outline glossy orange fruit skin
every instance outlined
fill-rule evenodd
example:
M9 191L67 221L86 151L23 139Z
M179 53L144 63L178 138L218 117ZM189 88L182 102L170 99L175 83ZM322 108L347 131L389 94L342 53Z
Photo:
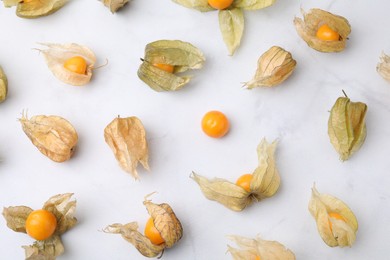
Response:
M41 209L42 210L36 210L31 212L27 218L26 221L26 231L28 235L37 240L45 240L52 236L53 232L54 233L57 226L57 220L54 214L49 211Z
M201 124L203 132L209 136L214 138L218 138L222 137L228 133L230 126L229 120L227 118L222 112L218 111L209 111L203 116Z
M340 36L339 33L333 30L326 24L324 24L318 28L316 35L317 38L324 41L338 41L340 40Z
M236 184L241 187L243 188L248 192L250 192L250 184L253 177L253 175L251 174L245 174L241 176L237 179Z
M161 236L160 232L157 230L155 226L152 218L149 218L146 224L144 232L145 235L153 244L158 245L159 245L165 242L165 241Z
M174 71L174 67L173 65L158 63L153 63L153 67L154 66L169 73L173 73Z
M65 68L70 71L79 74L86 74L87 67L87 63L85 59L83 57L79 56L74 56L65 61L64 66L63 64L64 68Z
M230 7L234 0L208 0L208 4L212 7L219 10L222 10L227 8Z

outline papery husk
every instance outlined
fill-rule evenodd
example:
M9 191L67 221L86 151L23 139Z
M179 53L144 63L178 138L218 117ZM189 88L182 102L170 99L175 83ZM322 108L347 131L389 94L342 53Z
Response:
M122 118L116 117L104 130L104 137L106 142L112 150L119 164L123 170L131 174L136 179L140 178L136 169L139 161L145 169L149 170L148 160L149 158L148 146L146 138L146 131L141 121L137 117L133 116L133 117Z
M330 114L328 125L328 133L331 142L335 149L340 154L340 160L344 161L350 158L364 143L366 136L366 127L365 120L367 109L367 105L361 102L351 102L348 97L339 97L332 108Z
M159 245L154 244L146 237L139 232L138 231L138 225L135 221L124 225L118 223L107 226L104 230L104 232L116 234L121 234L123 238L135 246L138 251L143 255L147 257L154 257L161 256L166 248L170 248L179 241L183 233L182 225L170 206L166 203L160 204L155 204L145 198L144 204L153 221L156 228L165 242Z
M339 52L345 49L346 43L348 37L351 32L351 27L347 19L341 16L332 14L332 13L319 9L311 9L307 14L301 9L303 19L295 17L294 24L298 33L303 40L312 48L318 51L323 52ZM331 29L339 33L340 37L339 41L326 41L318 39L316 35L318 28L324 24L327 24Z
M66 193L53 196L50 199L44 203L43 209L50 211L56 217L57 223L56 229L52 236L45 240L39 241L35 241L31 246L22 246L25 250L25 255L27 260L54 260L58 256L64 253L64 248L60 236L62 234L74 226L77 222L77 220L74 216L76 205L76 201L70 198L74 195L71 193ZM14 207L8 207L3 209L3 215L9 228L17 232L26 233L26 220L33 209L26 206L18 206Z
M202 12L215 11L215 9L211 7L208 3L208 0L172 0L172 1L185 7L197 10Z
M260 258L262 260L296 260L294 253L283 245L276 241L269 241L261 239L258 235L255 239L246 238L241 236L232 235L227 237L233 241L237 244L239 248L234 248L228 245L228 252L232 255L233 259L238 260L255 260Z
M358 223L354 214L348 206L344 202L337 198L327 194L320 194L313 185L312 192L312 196L309 203L309 211L316 221L318 231L321 237L326 244L331 247L337 247L335 246L343 247L347 246L351 247L355 240L358 227ZM329 217L329 213L336 213L342 216L345 221ZM333 223L331 228L329 223Z
M47 64L52 73L61 81L67 84L77 86L81 86L87 84L91 80L92 74L93 69L96 62L96 58L94 53L90 49L85 46L80 45L75 43L67 44L61 44L43 43L40 45L46 46L48 49L40 50L44 56ZM65 61L76 56L80 56L84 58L87 63L87 67L86 74L81 74L73 72L65 68L64 65Z
M1 66L0 67L0 103L4 101L6 99L8 91L8 81L6 76Z
M238 47L240 46L245 24L244 15L242 9L238 8L233 8L231 9L219 10L219 24L221 33L224 41L229 51L229 55L233 55Z
M378 73L385 79L388 81L390 81L390 56L385 54L386 53L382 53L381 58L380 56L380 61L377 66L376 68ZM1 85L1 81L0 83Z
M31 0L27 1L19 0L3 0L4 6L7 7L17 6L16 13L18 17L25 18L36 18L49 15L55 12L65 5L69 0Z
M275 0L236 0L233 2L233 6L237 8L241 8L245 10L257 10L262 9L268 7L272 5L277 1Z
M296 62L292 57L291 53L278 46L273 46L261 56L258 60L258 67L255 75L251 81L247 82L243 85L250 89L257 87L272 87L282 83L284 81L291 75L294 70L296 66Z
M159 40L146 45L145 50L145 54L137 74L142 81L143 81L150 87L156 91L174 91L180 89L190 81L191 77L189 76L179 76L176 74L192 69L200 69L205 61L205 57L201 51L190 43L177 40ZM157 63L165 64L174 66L174 70L171 74L152 65Z
M29 119L23 114L21 119L19 120L25 133L31 141L38 149L43 154L50 159L56 162L63 162L69 160L73 154L78 141L78 136L76 131L69 121L59 116L48 116L42 115L34 116Z
M102 0L103 4L110 9L111 12L114 13L116 12L124 6L130 1L128 0Z
M255 169L250 185L250 193L243 188L235 184L224 179L216 178L210 180L193 172L190 177L197 182L202 192L207 199L216 201L228 208L234 211L241 211L250 204L272 196L276 193L280 185L280 177L275 164L274 153L276 148L277 142L275 141L270 145L264 138L257 147L259 166Z

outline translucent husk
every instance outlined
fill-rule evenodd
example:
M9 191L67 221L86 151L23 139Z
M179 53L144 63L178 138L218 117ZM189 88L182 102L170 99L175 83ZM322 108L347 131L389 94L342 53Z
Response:
M295 256L293 252L288 249L283 245L276 241L269 241L261 239L259 235L254 239L233 235L227 237L233 241L237 244L239 248L235 248L228 245L228 251L232 256L234 260L254 260L258 259L265 260L295 260Z
M106 142L112 150L119 164L123 170L131 174L136 179L138 179L138 174L136 169L139 161L145 169L149 170L148 160L149 156L148 151L148 146L146 138L146 132L142 123L138 118L133 116L133 117L122 118L116 117L104 130L104 137Z
M332 108L330 114L328 125L328 134L331 142L335 149L340 154L340 160L344 161L350 158L351 155L361 148L366 138L366 127L365 120L367 109L367 105L361 102L351 102L348 97L339 97Z
M165 242L159 245L154 244L146 237L139 232L138 231L138 226L137 222L133 222L123 225L118 223L107 226L104 230L106 233L121 234L123 238L135 246L138 251L143 255L147 257L154 257L161 256L166 248L170 248L181 239L183 232L182 225L170 206L166 203L160 204L153 204L146 196L144 203L149 214L153 221L156 228Z
M0 67L0 103L4 101L6 99L8 91L8 83L7 78L1 66Z
M77 220L74 216L76 207L76 201L70 198L74 195L71 193L66 193L53 196L45 203L42 209L48 210L54 214L57 220L57 226L53 235L46 240L36 241L31 246L24 246L26 259L31 260L52 260L64 253L64 248L60 236L75 225L77 224ZM34 210L26 206L17 206L15 207L8 207L3 209L3 215L9 228L17 232L26 233L25 223L28 215Z
M271 145L263 138L257 149L259 164L259 166L254 170L249 192L240 186L226 180L217 178L210 180L193 172L191 178L195 180L200 187L202 192L207 199L216 201L228 208L235 211L241 211L250 204L272 196L276 193L280 185L280 177L276 167L274 156L277 143L275 140Z
M40 50L44 56L47 64L49 68L55 76L61 81L67 84L78 86L84 85L88 83L91 79L94 66L96 62L96 58L94 53L88 48L84 46L75 43L67 44L59 44L43 43L40 45L46 46L48 49ZM70 71L64 67L65 61L76 56L81 56L86 60L87 64L87 69L85 74L81 74Z
M325 52L339 52L345 49L347 38L351 32L351 28L348 20L341 16L335 15L320 9L311 9L307 14L302 10L303 19L295 17L294 22L297 31L301 38L312 48L318 51ZM331 29L339 33L340 37L339 41L326 41L318 39L316 35L318 28L324 24L327 24Z
M390 81L390 56L389 56L384 53L383 52L380 58L380 61L377 66L377 71L382 77L388 81Z
M326 194L320 194L313 185L312 192L312 196L309 203L309 211L316 221L318 231L321 237L326 244L331 247L340 246L338 247L352 246L356 238L356 234L358 229L358 223L354 214L346 204L337 198ZM336 219L329 216L329 213L336 213L343 217L341 219Z
M243 10L257 10L265 8L270 6L274 4L276 0L235 0L230 7L223 10L219 10L219 20L220 30L224 41L229 51L229 55L233 55L240 44L244 30L244 17ZM172 1L185 7L197 10L202 12L217 11L208 4L208 0L172 0Z
M145 54L139 69L138 74L139 78L143 81L150 87L156 91L174 91L180 89L190 81L191 76L180 76L177 74L192 69L201 69L205 60L203 53L197 48L189 43L177 40L159 40L146 45L145 50ZM155 63L170 65L174 66L174 70L173 73L169 73L154 66Z
M296 61L292 57L291 53L278 46L273 46L261 56L258 60L258 67L255 75L251 81L245 83L245 86L249 89L256 87L262 86L267 87L272 87L277 85L281 83L287 79L291 75L294 70L296 66Z
M78 136L76 131L72 125L64 118L57 116L48 116L42 115L34 116L29 119L23 114L21 119L19 120L25 133L31 141L38 149L43 154L55 162L63 162L69 160L73 154L78 141Z
M126 5L129 1L130 0L102 0L103 4L110 9L111 12L114 13L118 11L121 8Z
M3 0L4 6L7 7L17 6L16 12L17 16L24 18L36 18L49 15L57 11L67 3L67 0L30 0L26 1L22 0Z

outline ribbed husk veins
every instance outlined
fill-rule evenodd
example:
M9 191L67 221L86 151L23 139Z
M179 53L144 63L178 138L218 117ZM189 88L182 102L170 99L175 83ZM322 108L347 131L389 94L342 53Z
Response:
M250 190L249 192L240 186L226 180L218 178L215 178L210 180L193 172L191 177L199 186L202 192L207 199L216 201L228 208L235 211L242 211L247 206L253 202L258 201L273 196L277 191L280 185L280 177L275 162L274 155L277 143L275 140L271 145L263 138L257 149L259 163L258 167L254 170L252 179L250 183Z
M154 90L157 91L174 91L180 89L190 81L191 76L182 76L178 74L189 70L202 68L205 58L201 51L190 43L177 40L159 40L146 45L145 50L145 54L141 64L138 70L138 77ZM154 64L160 64L169 65L174 67L173 73L165 71L155 66Z
M339 52L345 49L347 38L351 32L351 27L347 19L341 16L333 14L329 12L319 9L312 9L305 13L302 9L303 20L297 17L293 20L297 31L301 38L312 48L318 51L325 52ZM326 41L319 39L316 35L318 28L326 23L333 31L339 32L340 37L338 41Z
M316 222L318 231L321 237L326 244L331 247L339 246L340 247L351 246L355 241L358 228L358 223L354 214L348 206L344 202L337 198L327 194L320 194L314 186L312 189L312 195L309 204L309 210ZM331 217L333 212L337 214L341 217L337 218Z
M328 125L328 135L333 146L340 156L340 160L344 161L350 158L350 156L356 152L364 143L366 136L366 127L365 120L367 109L367 105L361 102L351 102L348 97L339 97L332 108L330 114Z
M390 82L390 56L385 54L386 53L382 53L381 58L380 56L380 61L377 66L377 72L385 79Z
M25 249L25 259L30 260L52 260L64 253L64 248L60 236L77 224L77 220L74 215L76 208L76 201L70 198L74 195L71 193L67 193L63 194L59 194L52 197L43 205L42 209L50 211L56 217L57 223L56 229L53 235L45 240L37 240L31 245L22 247ZM29 207L25 206L13 206L9 207L5 207L2 213L6 221L8 227L16 232L26 233L26 221L29 214L34 210Z

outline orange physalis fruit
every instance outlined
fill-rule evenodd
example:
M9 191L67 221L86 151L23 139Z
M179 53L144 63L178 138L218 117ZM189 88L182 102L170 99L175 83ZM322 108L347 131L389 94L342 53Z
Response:
M153 67L154 66L169 73L173 73L174 71L174 66L172 65L160 63L153 63Z
M222 112L216 111L210 111L206 113L202 119L201 126L202 124L202 130L209 136L214 138L218 138L222 137L228 133L230 126L229 122L227 118Z
M332 218L344 221L345 223L345 218L341 215L337 213L333 212L329 212L331 213L328 213L329 218ZM329 221L329 225L331 232L332 230L332 224L330 220Z
M36 210L31 212L27 218L26 221L26 231L28 235L37 240L44 240L50 237L54 232L56 228L57 224L57 220L53 213L49 211L41 209L42 210Z
M208 4L212 7L216 9L221 10L228 8L233 2L235 0L208 0Z
M156 228L153 221L153 218L149 218L146 224L144 232L145 235L153 244L158 245L159 245L165 242L166 241L162 238L160 233Z
M85 59L83 57L79 56L75 56L66 60L64 64L64 67L68 70L75 73L80 74L86 74L87 67L87 63Z
M339 33L333 30L326 24L324 24L318 28L316 35L317 38L324 41L338 41L340 40L340 36Z
M236 184L244 189L248 192L250 192L250 184L253 177L253 175L251 174L244 174L237 179Z

